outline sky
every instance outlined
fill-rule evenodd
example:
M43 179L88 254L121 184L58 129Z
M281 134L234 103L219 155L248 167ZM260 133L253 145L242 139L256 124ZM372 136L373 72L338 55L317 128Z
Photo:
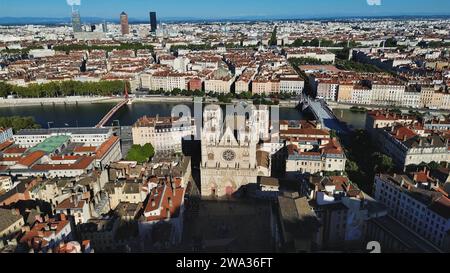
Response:
M81 1L80 12L82 17L117 18L122 11L127 12L130 18L139 19L146 19L150 10L157 12L159 18L189 18L208 19L254 17L287 18L327 17L340 16L381 16L404 15L450 15L450 0L445 0L0 0L0 17L43 17L56 18L69 17L71 9L67 1L76 2Z

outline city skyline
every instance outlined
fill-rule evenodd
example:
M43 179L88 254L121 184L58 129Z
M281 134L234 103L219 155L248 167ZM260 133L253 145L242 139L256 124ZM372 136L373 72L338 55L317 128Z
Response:
M328 17L373 17L415 15L450 15L450 3L436 0L432 0L427 2L415 0L411 1L402 0L396 1L390 0L378 1L356 0L344 0L339 2L328 0L312 1L306 0L293 2L284 0L278 1L269 0L259 1L250 0L242 3L235 0L225 1L215 1L214 5L203 0L191 2L180 1L176 0L170 4L158 2L150 3L140 0L133 0L134 5L116 0L109 1L107 7L102 0L83 1L79 7L82 17L97 17L107 19L117 19L121 11L126 11L132 20L144 20L148 18L148 11L157 11L161 20L176 19L258 19L294 19ZM46 0L37 2L26 0L6 4L5 0L0 0L0 18L5 17L21 18L25 17L38 18L65 18L70 16L70 8L64 0ZM241 9L237 11L235 9L236 5L240 5ZM97 15L101 9L101 16Z

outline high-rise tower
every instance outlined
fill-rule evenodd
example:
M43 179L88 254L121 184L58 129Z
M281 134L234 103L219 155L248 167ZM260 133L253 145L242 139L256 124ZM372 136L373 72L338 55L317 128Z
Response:
M73 4L72 6L72 23L73 31L76 32L82 32L81 20L79 11Z
M126 35L129 34L129 28L128 15L124 12L122 12L120 16L121 31L122 35Z
M157 26L157 21L156 12L150 12L150 20L151 32L156 32Z

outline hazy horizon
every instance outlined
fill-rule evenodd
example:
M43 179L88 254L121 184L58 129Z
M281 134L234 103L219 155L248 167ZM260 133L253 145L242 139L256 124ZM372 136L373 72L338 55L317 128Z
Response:
M419 0L317 0L300 0L296 1L284 0L217 0L213 1L201 0L185 1L179 0L151 2L146 0L132 0L128 1L116 0L81 0L81 5L76 7L80 10L82 18L89 18L93 17L107 19L117 19L122 11L127 12L131 20L147 20L149 11L156 11L159 19L186 18L202 20L245 18L301 19L306 18L339 17L378 17L401 16L441 16L450 15L450 1L434 0L423 1ZM71 9L66 0L24 0L16 1L0 0L0 18L40 18L61 19L70 17Z

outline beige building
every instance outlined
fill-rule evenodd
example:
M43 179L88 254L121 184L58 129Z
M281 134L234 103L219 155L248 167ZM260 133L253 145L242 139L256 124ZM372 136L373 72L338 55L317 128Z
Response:
M21 229L24 224L24 219L20 214L19 212L15 210L11 210L0 208L0 239L7 237L21 230Z
M107 183L104 189L108 192L110 205L111 209L115 209L120 202L126 202L135 204L140 203L144 201L147 195L147 193L144 189L142 184L132 181L126 181L124 180L117 183L113 182Z
M317 95L318 97L322 97L326 100L331 101L336 101L338 93L339 85L337 82L333 81L319 81L317 84Z
M404 98L404 94L406 90L405 85L393 83L374 83L372 86L372 104L381 105L401 105Z
M309 138L296 138L298 139L288 141L288 154L286 162L286 172L297 172L314 174L322 172L345 171L346 157L344 152L337 139L326 138L313 140ZM315 147L319 147L318 151L315 151Z
M422 87L420 101L420 108L422 108L427 107L432 104L433 100L433 97L435 92L435 88L433 87Z
M353 95L353 91L354 87L353 84L342 84L338 86L337 101L340 102L346 102L348 103L352 101Z
M235 79L235 77L225 68L220 67L205 79L204 84L204 88L206 92L211 92L222 93L226 94L231 92L231 87Z
M13 184L12 181L11 177L7 176L0 176L0 195L7 192L12 189Z
M132 130L133 144L142 146L148 143L151 143L156 152L181 152L182 146L182 138L189 136L194 135L196 130L194 122L194 119L176 119L169 117L148 117L144 116L137 121L133 126Z
M301 94L303 91L305 83L302 79L296 76L294 77L281 77L280 80L280 85L279 89L280 93L290 93Z

